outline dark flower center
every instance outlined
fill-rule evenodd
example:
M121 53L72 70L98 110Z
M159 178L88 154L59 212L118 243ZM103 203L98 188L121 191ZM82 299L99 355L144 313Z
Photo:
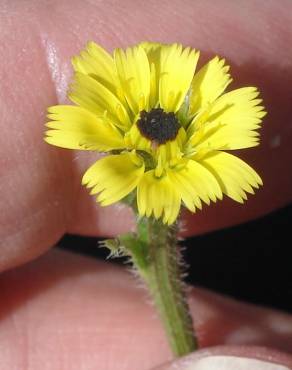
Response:
M139 130L142 135L150 140L155 142L158 144L163 144L176 138L178 132L180 127L181 127L174 113L173 112L167 113L163 109L159 108L155 108L148 112L144 110L140 112L140 117L137 123Z

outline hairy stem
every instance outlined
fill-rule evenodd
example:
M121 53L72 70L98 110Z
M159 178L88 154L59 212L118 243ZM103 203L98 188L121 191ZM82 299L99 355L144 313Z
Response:
M153 297L166 331L167 336L173 353L177 356L182 356L197 349L197 341L194 332L192 320L185 294L184 285L181 278L180 257L177 247L177 226L167 226L160 221L152 218L145 218L140 221L138 239L144 240L144 244L147 239L147 268L138 269L148 286Z

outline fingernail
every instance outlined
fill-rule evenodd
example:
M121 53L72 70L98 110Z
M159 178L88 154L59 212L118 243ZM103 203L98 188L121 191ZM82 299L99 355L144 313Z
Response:
M274 363L267 362L262 360L231 356L210 356L197 359L194 363L190 363L179 369L182 370L290 370L288 367Z

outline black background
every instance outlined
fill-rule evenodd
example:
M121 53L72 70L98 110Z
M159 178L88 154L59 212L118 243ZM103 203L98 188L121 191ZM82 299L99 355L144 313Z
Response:
M292 205L257 220L234 227L191 238L186 239L181 243L185 247L183 252L185 260L189 266L187 281L192 284L207 288L250 302L268 306L292 312L292 244L290 240L290 233L292 214ZM82 254L104 259L108 254L106 249L98 247L99 239L67 235L59 242L58 247ZM115 258L111 263L124 263L125 261Z

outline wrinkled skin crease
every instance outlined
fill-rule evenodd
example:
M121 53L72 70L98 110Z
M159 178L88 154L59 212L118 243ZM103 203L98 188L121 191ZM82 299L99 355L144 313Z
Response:
M125 1L122 5L112 1L80 2L76 1L22 2L3 0L0 5L0 51L3 58L0 73L0 109L1 115L0 158L0 233L0 269L5 270L22 264L46 252L66 231L88 235L111 235L133 228L133 221L128 210L116 206L100 209L79 184L85 169L96 160L96 153L75 153L51 147L42 142L46 107L58 103L66 103L66 90L71 74L70 57L83 48L86 41L92 39L111 50L116 46L123 47L146 39L164 42L181 42L202 50L202 62L216 53L229 60L234 81L232 88L253 85L260 87L268 112L262 131L262 143L260 147L239 152L239 156L253 166L264 180L264 187L243 206L225 200L209 207L193 216L185 215L186 235L197 234L249 220L288 204L291 200L292 178L290 169L291 145L292 60L289 46L292 38L291 1L283 0L279 3L246 0L244 7L238 2L222 1L207 3L203 1L160 1L158 12L157 2ZM3 349L0 359L7 369L39 369L47 361L50 369L135 369L142 364L145 370L171 358L155 315L129 276L120 270L80 258L50 252L47 256L17 270L4 273L0 281L6 298L1 303L0 343ZM262 314L261 309L249 308L246 316L246 307L226 301L226 309L219 311L221 299L200 291L192 291L191 296L192 308L197 311L196 321L202 345L233 344L268 345L286 352L290 352L292 333L290 316L268 311L268 315L274 315L273 325L257 320ZM208 318L208 309L217 313ZM133 356L129 356L129 345L132 349Z

